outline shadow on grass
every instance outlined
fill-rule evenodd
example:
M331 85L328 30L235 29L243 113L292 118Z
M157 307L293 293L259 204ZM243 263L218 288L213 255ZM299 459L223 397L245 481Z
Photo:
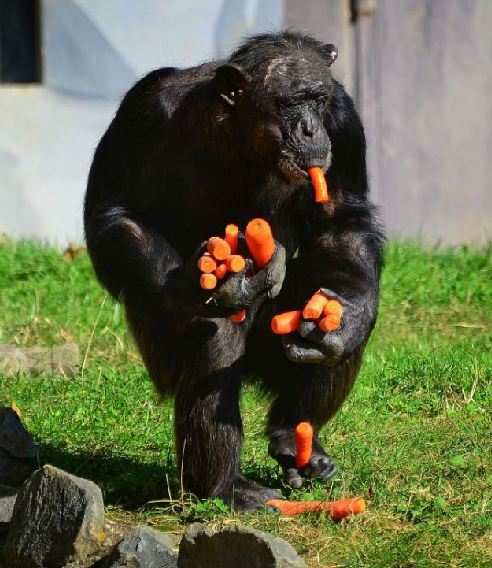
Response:
M143 463L123 457L109 456L105 454L80 452L74 453L66 449L42 442L39 447L39 457L40 465L50 464L74 475L88 479L94 482L102 489L104 498L105 504L122 507L126 509L135 509L141 507L150 500L169 499L169 490L174 498L179 494L179 481L176 474L175 465L171 463L167 466L157 463Z

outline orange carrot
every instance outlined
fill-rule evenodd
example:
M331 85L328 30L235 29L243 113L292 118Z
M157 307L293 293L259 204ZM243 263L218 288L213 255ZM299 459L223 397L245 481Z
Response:
M205 253L204 255L200 257L197 263L198 269L203 273L212 273L217 268L217 264L213 257L209 253Z
M327 303L325 305L323 309L323 312L325 316L334 315L341 317L342 315L343 308L341 304L338 300L334 299L329 299Z
M326 295L321 292L316 292L310 299L306 305L303 311L303 317L306 319L318 319L321 315L325 306L328 301Z
M246 316L246 312L245 310L241 310L241 311L234 315L230 316L231 321L236 322L234 323L239 323L245 320Z
M226 262L221 262L217 267L214 273L217 279L219 280L223 279L226 275L228 271L227 264Z
M341 319L338 315L334 314L330 314L319 321L318 325L319 329L325 333L335 330L339 328Z
M311 459L312 451L313 429L309 422L301 422L295 427L296 447L296 468L300 469L307 465Z
M231 251L233 255L237 254L238 248L238 238L239 230L238 226L233 224L226 225L225 234L225 241L229 244Z
M256 269L258 270L264 267L269 262L275 251L275 243L270 226L267 221L260 218L256 218L249 222L245 232L246 242L250 252L254 260Z
M215 275L213 274L202 274L200 278L200 285L203 289L207 290L211 290L215 288L217 284L217 279Z
M336 500L331 502L323 501L315 501L293 502L277 499L268 500L266 504L278 508L283 515L290 516L300 515L306 513L324 513L331 517L334 521L339 521L352 514L363 513L366 509L366 504L364 499L357 497L356 498Z
M231 250L229 244L223 239L219 237L212 237L208 239L207 247L207 251L217 260L225 260L231 254Z
M271 328L273 333L281 335L286 334L292 333L298 329L301 321L302 314L302 310L295 310L293 311L285 312L274 316L271 321Z
M327 185L325 177L323 172L321 168L317 167L311 167L307 169L307 170L314 188L315 198L315 203L325 203L329 201L329 197Z
M244 257L240 255L230 255L226 260L226 264L227 268L230 272L235 272L233 273L239 272L244 269L246 263Z

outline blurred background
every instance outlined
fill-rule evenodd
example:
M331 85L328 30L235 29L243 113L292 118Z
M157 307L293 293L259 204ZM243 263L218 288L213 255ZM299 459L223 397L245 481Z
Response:
M0 232L12 237L35 236L63 246L69 241L82 242L82 204L87 174L95 146L113 116L123 94L146 72L162 66L191 66L212 58L224 58L247 34L289 27L307 31L321 40L338 45L339 55L333 74L345 84L355 100L365 124L368 142L368 159L373 199L381 206L383 219L391 235L419 239L426 243L480 244L492 238L492 190L489 170L492 154L492 0L0 0Z

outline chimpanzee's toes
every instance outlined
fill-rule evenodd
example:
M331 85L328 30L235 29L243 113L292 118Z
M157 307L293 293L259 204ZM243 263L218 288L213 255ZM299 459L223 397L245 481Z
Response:
M325 453L313 452L312 457L307 465L303 468L302 473L309 478L316 478L325 481L330 479L336 473L336 467L335 463L331 457Z
M248 479L242 476L238 476L234 482L232 495L227 500L236 512L244 512L248 511L261 510L266 508L266 501L272 499L278 499L282 497L281 493L279 490L266 487L258 483Z

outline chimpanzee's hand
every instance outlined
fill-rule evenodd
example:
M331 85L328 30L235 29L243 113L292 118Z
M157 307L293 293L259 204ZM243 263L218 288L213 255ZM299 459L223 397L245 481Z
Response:
M215 289L211 291L202 290L199 285L200 273L197 268L197 262L206 249L206 241L195 252L180 273L174 286L176 297L177 306L191 315L207 317L226 317L236 313L256 302L268 298L274 298L279 294L285 277L286 269L286 253L284 247L276 241L276 249L269 263L262 270L252 273L253 263L250 259L246 259L246 266L242 271L235 273L228 273L223 280L219 280Z
M353 354L355 350L365 342L372 327L374 317L368 305L350 302L341 297L330 289L320 288L322 292L328 297L336 299L341 303L343 310L340 327L336 330L325 333L320 330L316 322L306 320L302 321L298 332L283 336L282 340L287 357L293 362L319 364L331 367L335 366Z

